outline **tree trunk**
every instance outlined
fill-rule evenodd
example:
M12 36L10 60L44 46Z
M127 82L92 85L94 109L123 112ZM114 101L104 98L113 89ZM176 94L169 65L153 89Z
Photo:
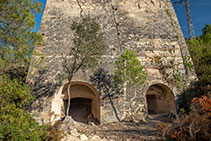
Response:
M71 82L73 75L70 75L68 79L68 89L67 87L68 100L67 110L66 113L68 117L69 115L70 103L71 95L70 97L70 92Z
M192 39L194 36L194 30L192 21L190 7L189 0L185 0L186 11L188 22L188 29L189 37Z
M131 117L132 123L134 120L133 121L133 116L132 103L132 99L130 99L130 107ZM129 89L128 87L129 95L128 93L129 97L131 93L131 84L129 84Z
M67 116L69 116L70 102L71 97L70 94L70 89L71 83L69 81L67 91L68 95L68 99L67 112L66 110Z

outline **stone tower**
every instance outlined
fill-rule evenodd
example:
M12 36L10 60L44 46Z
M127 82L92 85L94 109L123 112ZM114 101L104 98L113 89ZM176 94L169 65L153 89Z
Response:
M187 82L195 77L194 73L190 71L186 64L191 62L186 44L171 2L168 0L48 0L46 5L39 32L44 36L44 45L39 47L35 47L27 80L33 87L33 94L37 97L32 106L32 112L38 114L38 121L51 122L61 119L65 116L65 110L67 107L67 80L60 82L57 77L63 71L61 63L62 61L62 54L65 54L68 47L71 47L73 36L70 26L74 20L88 15L96 20L99 24L103 33L105 42L108 48L100 63L100 68L108 75L113 73L115 58L121 54L125 48L135 51L141 63L147 71L147 84L141 88L134 90L129 94L126 86L123 90L123 94L118 94L110 99L103 97L100 88L96 86L90 81L94 72L87 70L84 72L80 71L74 76L70 90L71 92L71 103L70 112L73 119L84 122L86 122L86 117L93 116L98 122L103 123L117 121L117 119L124 120L130 120L131 115L133 115L133 120L138 121L142 120L147 113L158 113L175 112L175 100L179 90L179 84L183 82ZM39 61L43 56L45 61L41 63Z

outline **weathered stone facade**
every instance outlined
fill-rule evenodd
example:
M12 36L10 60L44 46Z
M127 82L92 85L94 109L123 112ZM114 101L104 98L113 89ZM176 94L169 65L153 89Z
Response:
M108 75L113 73L115 58L121 54L125 48L129 48L137 53L138 58L147 71L147 84L143 87L138 89L129 95L127 88L123 89L123 93L116 96L112 97L112 102L107 98L103 98L100 88L94 86L90 80L93 74L92 70L88 70L84 72L80 71L73 77L73 82L77 88L72 88L79 92L74 92L71 94L79 98L87 98L92 100L91 109L93 115L99 122L103 123L117 121L118 117L121 120L129 120L132 113L134 120L138 121L142 120L145 115L148 111L153 109L157 105L147 105L151 103L157 103L160 107L152 112L175 112L175 104L174 100L178 92L178 83L181 83L181 80L187 82L195 78L194 72L189 70L185 64L190 63L188 59L189 53L182 33L177 20L172 4L169 0L48 0L46 5L39 32L43 35L45 44L43 46L35 48L35 52L40 52L33 55L27 81L32 83L37 100L32 105L32 112L37 113L39 121L48 122L53 122L65 116L65 108L64 103L66 92L66 88L67 80L60 82L58 77L62 70L62 55L66 53L68 48L73 44L73 34L70 28L71 23L75 20L79 20L83 17L88 15L96 20L99 24L104 35L104 39L108 49L100 62L100 66ZM44 63L35 64L43 55L45 59ZM162 111L164 107L171 107L169 109ZM149 90L154 88L157 90Z

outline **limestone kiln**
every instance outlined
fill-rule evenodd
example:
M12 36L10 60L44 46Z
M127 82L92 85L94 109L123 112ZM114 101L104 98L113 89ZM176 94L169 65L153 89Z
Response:
M80 71L74 76L70 90L71 92L71 101L70 114L74 119L85 123L86 117L92 115L98 122L103 123L117 121L117 119L124 120L130 119L131 113L136 121L142 120L145 114L152 113L175 112L175 100L179 86L177 81L182 81L187 82L195 77L194 73L189 70L185 65L190 62L188 49L177 20L172 4L169 0L48 0L46 5L39 32L43 35L45 44L40 47L35 47L34 52L40 52L33 54L27 80L33 87L33 94L37 97L32 106L32 112L38 115L38 120L45 122L53 122L65 117L65 110L67 107L67 80L60 82L57 77L62 71L61 60L62 62L62 54L66 54L66 49L71 46L73 37L70 27L72 21L87 15L96 19L99 24L104 35L104 40L108 47L107 51L100 62L100 67L109 74L113 73L115 58L121 54L125 48L135 51L141 63L145 68L147 72L147 84L143 87L134 91L129 95L126 87L124 93L112 98L112 103L101 94L101 89L97 87L90 82L90 77L95 73L90 70L84 72ZM46 61L44 63L36 64L37 60L44 56Z

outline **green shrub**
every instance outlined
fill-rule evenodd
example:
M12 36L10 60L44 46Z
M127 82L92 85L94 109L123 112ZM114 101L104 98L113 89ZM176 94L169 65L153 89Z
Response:
M201 31L203 31L203 35L200 36L193 39L187 39L186 41L189 47L190 54L192 58L196 73L199 79L199 80L209 82L211 82L211 36L210 29L211 25L206 25L206 27Z
M29 105L33 98L30 94L31 92L30 88L25 84L22 82L18 81L15 79L11 80L4 77L0 81L0 140L18 140L22 141L27 140L47 140L47 138L46 131L47 133L48 126L44 125L40 125L34 120L32 115L22 109L26 106Z

